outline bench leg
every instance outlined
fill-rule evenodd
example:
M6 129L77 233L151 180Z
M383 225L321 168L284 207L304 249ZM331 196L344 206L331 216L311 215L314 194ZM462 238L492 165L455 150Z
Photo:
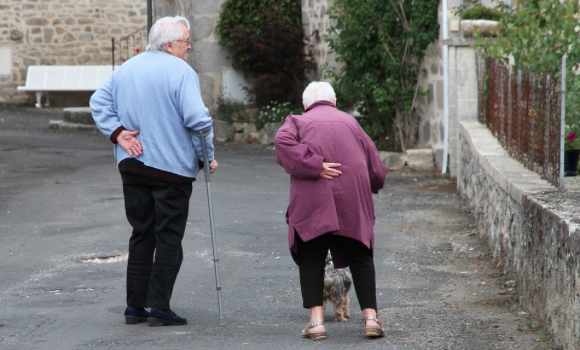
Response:
M48 92L44 92L40 91L38 92L36 92L36 101L35 107L40 108L42 108L42 99L44 95L46 102L44 105L45 107L49 107L50 105L48 94Z
M37 101L35 105L36 108L41 108L42 106L42 94L44 93L36 91L36 101Z

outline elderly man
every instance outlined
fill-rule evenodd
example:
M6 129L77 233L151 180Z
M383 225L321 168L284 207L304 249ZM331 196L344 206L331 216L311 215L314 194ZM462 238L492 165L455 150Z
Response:
M290 252L299 267L300 281L304 307L310 309L310 322L302 332L301 336L314 340L325 339L327 334L323 322L324 318L323 297L325 259L329 249L336 268L350 267L357 297L365 320L365 335L369 337L383 337L385 333L377 314L375 272L373 258L374 235L373 228L375 220L372 194L383 188L387 169L383 164L372 141L352 116L337 110L335 93L330 84L323 82L311 82L303 93L304 115L289 115L275 137L276 160L290 175L290 201L287 214Z
M93 117L99 128L114 144L114 152L122 180L126 214L129 223L133 228L129 243L129 252L127 272L127 307L124 315L127 324L132 324L147 321L150 326L187 324L187 320L171 311L170 302L174 285L183 259L182 242L185 230L193 181L199 172L203 154L200 140L192 133L212 126L212 120L201 98L198 75L185 61L190 48L189 21L185 18L177 16L161 18L151 27L147 51L130 59L114 72L110 80L94 93L90 101ZM213 132L206 137L211 174L219 166L214 158Z

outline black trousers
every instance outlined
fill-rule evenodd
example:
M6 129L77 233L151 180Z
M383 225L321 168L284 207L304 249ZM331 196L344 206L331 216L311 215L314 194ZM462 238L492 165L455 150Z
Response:
M182 243L189 209L189 202L192 191L192 183L179 184L148 178L143 176L125 172L121 172L126 214L128 220L133 229L129 244L129 253L127 271L127 305L133 307L150 307L170 310L170 301L174 285L183 259Z
M368 308L377 309L375 270L372 252L360 241L346 237L328 234L318 237L304 243L296 233L296 239L298 243L298 261L301 287L304 309L323 305L324 275L325 262L328 251L331 246L340 252L348 264L352 276L356 294L361 310Z

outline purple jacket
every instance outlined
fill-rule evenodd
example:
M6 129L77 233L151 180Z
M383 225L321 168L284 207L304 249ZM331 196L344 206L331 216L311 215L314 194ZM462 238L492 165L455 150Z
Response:
M353 117L346 113L340 111L329 101L317 101L311 105L303 115L289 115L275 137L276 160L290 176L290 200L287 216L289 227L289 245L293 258L297 262L297 247L295 243L295 231L305 242L329 232L359 240L372 250L374 246L374 224L375 220L372 194L383 188L386 174L388 170L380 158L375 145ZM319 178L323 162L341 163L342 175L329 180ZM346 267L344 260L333 250L333 259L336 267Z

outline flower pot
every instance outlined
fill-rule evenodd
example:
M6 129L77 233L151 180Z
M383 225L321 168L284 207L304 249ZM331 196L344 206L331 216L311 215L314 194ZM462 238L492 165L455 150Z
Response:
M498 35L499 29L499 22L491 20L461 20L460 24L463 34L465 38L471 38L474 36L474 32L478 32L480 36L485 37L494 37Z
M580 153L580 149L569 149L564 151L564 176L577 176L577 170L579 159Z

